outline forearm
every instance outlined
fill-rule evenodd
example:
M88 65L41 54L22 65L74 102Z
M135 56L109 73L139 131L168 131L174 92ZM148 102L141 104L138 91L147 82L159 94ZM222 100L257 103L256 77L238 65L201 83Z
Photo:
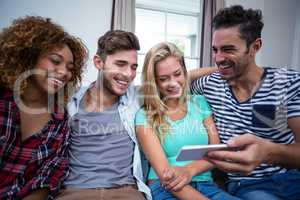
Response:
M272 164L279 165L288 168L295 168L300 169L300 143L288 144L290 145L283 144L279 144L271 143L269 144L268 145L268 155L266 158L266 162Z
M192 176L193 177L199 174L212 170L214 167L214 166L211 162L204 160L198 160L200 161L195 161L185 166Z
M46 189L38 189L40 190L36 190L31 193L22 199L25 200L39 200L46 199L48 195L48 190Z
M176 192L172 192L173 195L178 198L182 200L208 200L208 198L207 198L195 189L190 185L187 185L180 190Z
M218 67L213 66L211 67L203 67L191 70L188 72L189 78L192 81L203 76L205 76L210 75L210 74L215 72L218 71Z

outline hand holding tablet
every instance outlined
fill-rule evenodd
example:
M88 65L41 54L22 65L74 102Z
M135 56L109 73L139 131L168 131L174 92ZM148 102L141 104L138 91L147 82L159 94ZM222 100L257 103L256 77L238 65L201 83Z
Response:
M211 145L191 145L182 147L178 155L177 156L176 161L180 161L197 160L201 160L203 157L208 151L221 150L233 150L228 145L224 144L213 144Z

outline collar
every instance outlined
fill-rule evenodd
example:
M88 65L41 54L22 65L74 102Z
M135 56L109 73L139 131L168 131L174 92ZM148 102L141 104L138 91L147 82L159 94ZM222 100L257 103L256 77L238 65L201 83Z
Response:
M95 81L88 86L81 87L75 94L74 96L73 94L72 100L77 104L75 105L79 105L79 103L87 91L87 90L91 88L95 85ZM121 96L120 96L119 100L119 104L126 105L130 100L130 95L134 89L133 82L128 88L125 94Z

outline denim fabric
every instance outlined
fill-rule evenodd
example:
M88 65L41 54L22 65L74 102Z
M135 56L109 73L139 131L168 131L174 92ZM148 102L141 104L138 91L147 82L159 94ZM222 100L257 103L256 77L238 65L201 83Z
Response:
M242 180L230 181L228 185L228 190L231 194L246 200L266 199L271 200L300 200L300 171L296 170L290 170L286 172L273 175L272 176L257 180Z
M212 182L192 182L191 185L198 191L205 196L212 200L240 200L240 198L235 197L226 192L221 189L215 184ZM178 200L178 198L174 197L171 192L167 191L161 184L158 180L156 181L150 185L151 192L153 200L162 200L166 199L171 200Z

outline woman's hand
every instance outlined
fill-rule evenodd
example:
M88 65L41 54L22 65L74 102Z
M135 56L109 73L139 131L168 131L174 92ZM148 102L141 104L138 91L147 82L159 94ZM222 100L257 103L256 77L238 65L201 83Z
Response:
M191 181L193 176L192 174L187 167L183 166L183 167L174 166L176 167L170 167L164 170L162 183L168 191L177 191L181 190L184 186L189 184Z

